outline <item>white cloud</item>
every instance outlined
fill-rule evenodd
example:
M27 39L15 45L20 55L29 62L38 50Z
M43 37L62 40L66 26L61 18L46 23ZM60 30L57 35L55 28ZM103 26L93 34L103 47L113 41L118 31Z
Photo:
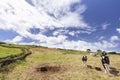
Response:
M83 4L82 4L81 0L59 0L59 2L56 0L31 0L31 3L35 6L33 6L26 2L26 0L19 0L21 1L15 0L1 0L0 5L0 29L8 30L12 30L16 32L20 35L24 37L32 37L35 35L32 35L29 31L30 28L37 28L42 30L47 31L47 29L62 28L64 28L75 27L84 29L84 32L93 32L91 31L90 31L92 27L89 26L84 20L82 14L86 10L86 6ZM76 9L77 10L71 11L71 5L76 4L74 3L79 3L79 4ZM55 33L52 35L56 35L60 33ZM42 34L38 34L38 36L42 36L40 35ZM52 14L54 16L51 16ZM68 31L66 30L65 30L66 32ZM45 35L41 35L43 36L45 36ZM50 13L51 15L49 15Z
M7 30L12 30L18 33L21 36L17 36L11 40L6 40L9 42L15 43L19 43L23 44L26 42L21 42L23 39L23 37L28 37L34 40L38 40L40 42L38 43L33 42L28 44L38 44L49 47L56 47L70 49L82 50L86 50L88 48L95 50L96 49L105 49L114 47L117 45L114 45L111 41L110 43L106 41L92 43L80 40L76 41L71 41L67 40L67 36L63 35L65 34L69 34L74 35L77 33L69 33L69 30L66 28L73 27L81 29L80 33L86 33L90 34L93 30L94 31L91 26L87 24L84 20L84 18L82 15L83 11L84 13L86 9L86 6L81 2L82 0L42 0L31 0L31 1L33 5L31 5L24 0L1 0L0 3L0 29ZM47 31L47 29L61 28L65 28L65 30L64 31L54 32L53 35L55 36L50 36L44 35L41 33L37 34L33 34L29 32L29 28L30 30L32 28L36 28ZM75 4L73 3L79 3L75 11L71 11L71 5ZM64 34L60 34L60 32L64 32Z
M120 28L117 28L116 30L119 34L120 32Z
M73 31L69 32L69 35L74 36L80 33L80 31ZM81 32L82 32L82 31L81 30Z
M85 5L81 4L81 0L60 0L59 2L55 0L49 1L51 0L31 0L31 1L34 5L33 7L24 0L19 0L21 1L15 0L1 0L0 5L0 21L1 21L0 25L1 25L0 29L15 29L19 27L21 30L21 27L26 30L34 26L40 28L40 29L51 28L72 27L89 28L91 27L84 21L84 20L82 15L79 14L82 14L85 10L86 9ZM73 12L69 9L71 9L71 5L75 3L80 3L80 4L77 9ZM53 14L54 16L54 17L49 15L49 14Z
M15 37L11 40L7 40L4 42L14 43L18 43L24 39L20 36L17 36Z
M72 36L76 35L75 34L75 32L73 31L68 33Z
M119 39L119 37L117 36L112 36L110 40L113 41L118 41Z
M65 29L57 29L59 30L55 30L53 33L54 36L67 34L69 33L69 30Z
M108 50L110 49L111 51L111 48L113 48L117 46L118 45L112 42L104 41L104 40L100 42L97 42L93 43L80 40L76 41L70 41L66 40L61 43L63 44L58 44L54 45L50 44L42 43L40 45L45 46L49 47L48 46L52 48L56 48L54 47L58 48L69 49L77 50L81 50L86 51L86 49L92 49L90 50L95 51L99 49L104 50L110 51Z
M34 42L20 42L17 44L28 45L39 45L39 44L33 41Z
M105 30L107 29L110 24L109 23L105 23L103 24L102 25L102 29Z
M23 38L21 36L17 36L11 41L14 43L22 41Z
M49 37L46 41L46 42L48 45L51 44L55 45L58 44L56 45L60 44L65 41L67 37L65 36L59 35L61 36L55 37Z
M40 45L45 46L51 48L59 48L66 49L81 50L86 51L86 49L92 49L90 50L95 51L99 49L104 50L108 50L106 51L113 50L111 49L115 47L119 45L113 42L103 40L99 42L94 42L94 43L81 40L75 41L74 40L72 41L67 40L67 36L62 35L56 36L58 37L54 37L50 36L52 37L47 37L47 36L40 34L42 35L33 35L33 33L30 37L35 40L39 40L39 43L35 43L35 42L28 43L22 42L23 38L19 36L17 36L11 40L5 40L8 42L13 43L28 44L33 45L37 44L35 45Z
M74 28L73 30L65 29L63 29L55 30L53 33L54 36L61 35L70 34L68 35L75 36L79 36L77 35L82 33L85 34L90 34L94 31L96 30L94 29L88 30L90 29L86 30L82 30L78 28Z
M100 36L99 39L99 40L103 40L104 38L104 36Z
M54 36L59 35L59 32L58 31L54 31L53 34Z

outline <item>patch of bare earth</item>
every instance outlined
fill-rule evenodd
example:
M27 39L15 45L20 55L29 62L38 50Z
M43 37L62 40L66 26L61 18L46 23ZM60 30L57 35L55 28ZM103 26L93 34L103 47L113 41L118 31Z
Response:
M44 63L46 64L42 64L35 66L37 67L30 68L32 69L27 70L27 72L23 72L26 74L23 76L27 75L26 78L23 79L28 80L33 79L38 80L64 80L64 75L61 74L65 74L63 73L67 71L67 67L63 65L59 65L58 63L50 63L52 64L48 63Z
M64 76L59 74L63 74L66 70L67 72L67 69L65 65L60 65L56 64L50 65L52 64L43 64L39 66L38 66L36 70L36 74L37 73L41 76L43 80L54 80L52 79L57 80L63 80L64 78ZM55 78L57 79L54 79Z

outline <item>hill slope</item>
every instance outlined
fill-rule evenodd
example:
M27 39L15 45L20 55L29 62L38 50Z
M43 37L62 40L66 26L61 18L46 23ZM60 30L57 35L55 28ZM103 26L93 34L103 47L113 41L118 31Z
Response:
M50 49L48 48L38 47L36 48L31 48L30 51L32 51L32 55L31 55L28 57L27 57L26 61L21 62L18 64L16 66L13 70L7 73L0 73L0 79L3 80L120 80L120 72L119 74L120 68L119 62L120 60L119 55L109 55L111 63L111 68L114 72L113 73L109 75L105 73L104 72L102 65L100 61L101 57L100 56L94 57L91 56L85 52L74 51L70 50ZM89 68L85 68L82 63L81 58L83 54L86 54L88 57L88 65L92 67ZM98 71L94 68L96 67L100 67L102 70L103 71ZM44 67L48 70L44 71L41 71L41 68L45 68Z
M9 48L0 46L0 58L5 57L11 55L15 55L21 53L22 53L20 49L14 48Z

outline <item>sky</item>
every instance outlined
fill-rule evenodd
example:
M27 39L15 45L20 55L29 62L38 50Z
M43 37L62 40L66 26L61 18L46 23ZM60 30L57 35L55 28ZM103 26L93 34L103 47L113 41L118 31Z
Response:
M39 45L51 48L59 48L66 49L79 50L86 51L86 49L90 49L93 51L97 51L98 49L107 51L111 51L120 52L120 9L119 11L120 5L120 0L1 0L0 3L0 41L6 42L9 43L20 44Z

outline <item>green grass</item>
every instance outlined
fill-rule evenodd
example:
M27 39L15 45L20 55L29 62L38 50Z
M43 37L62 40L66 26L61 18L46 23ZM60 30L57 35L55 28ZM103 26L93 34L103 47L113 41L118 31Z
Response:
M19 61L17 62L15 67L12 70L12 71L7 74L4 74L0 73L0 80L120 80L120 77L112 74L111 73L109 77L109 75L104 73L104 70L102 65L101 62L101 58L99 54L97 57L93 57L89 55L89 53L81 51L69 50L56 49L50 48L40 47L32 48L31 46L29 47L22 45L22 49L23 48L30 48L30 51L32 51L32 54L30 56L29 55L25 61ZM42 74L38 72L36 72L36 68L44 64L48 64L50 67L50 65L55 66L61 65L62 66L61 68L62 72L61 70L60 72L45 73ZM116 68L116 70L120 72L120 66L119 64L120 58L117 57L120 57L119 55L115 55L111 54L113 55L109 55L111 63L110 62L110 66ZM81 59L83 54L87 55L88 59L88 64L92 66L93 68L94 69L84 68ZM103 71L97 71L96 72L95 67L100 67ZM14 46L21 46L21 45L11 45ZM8 46L10 45L6 44L4 44ZM11 48L9 49L13 49L15 48ZM62 69L64 68L64 70L63 71Z
M14 48L10 48L2 47L0 45L0 58L12 55L16 55L17 54L22 53L21 49Z
M2 74L1 79L2 80L8 80L7 75L6 74Z
M26 45L22 45L16 44L0 44L1 46L12 47L10 48L14 47L23 48L30 49L32 47L34 47L29 45L30 46Z
M3 43L5 44L0 44L0 58L8 56L13 55L19 54L23 52L26 53L28 53L28 50L34 46L22 45L15 44L11 44Z

